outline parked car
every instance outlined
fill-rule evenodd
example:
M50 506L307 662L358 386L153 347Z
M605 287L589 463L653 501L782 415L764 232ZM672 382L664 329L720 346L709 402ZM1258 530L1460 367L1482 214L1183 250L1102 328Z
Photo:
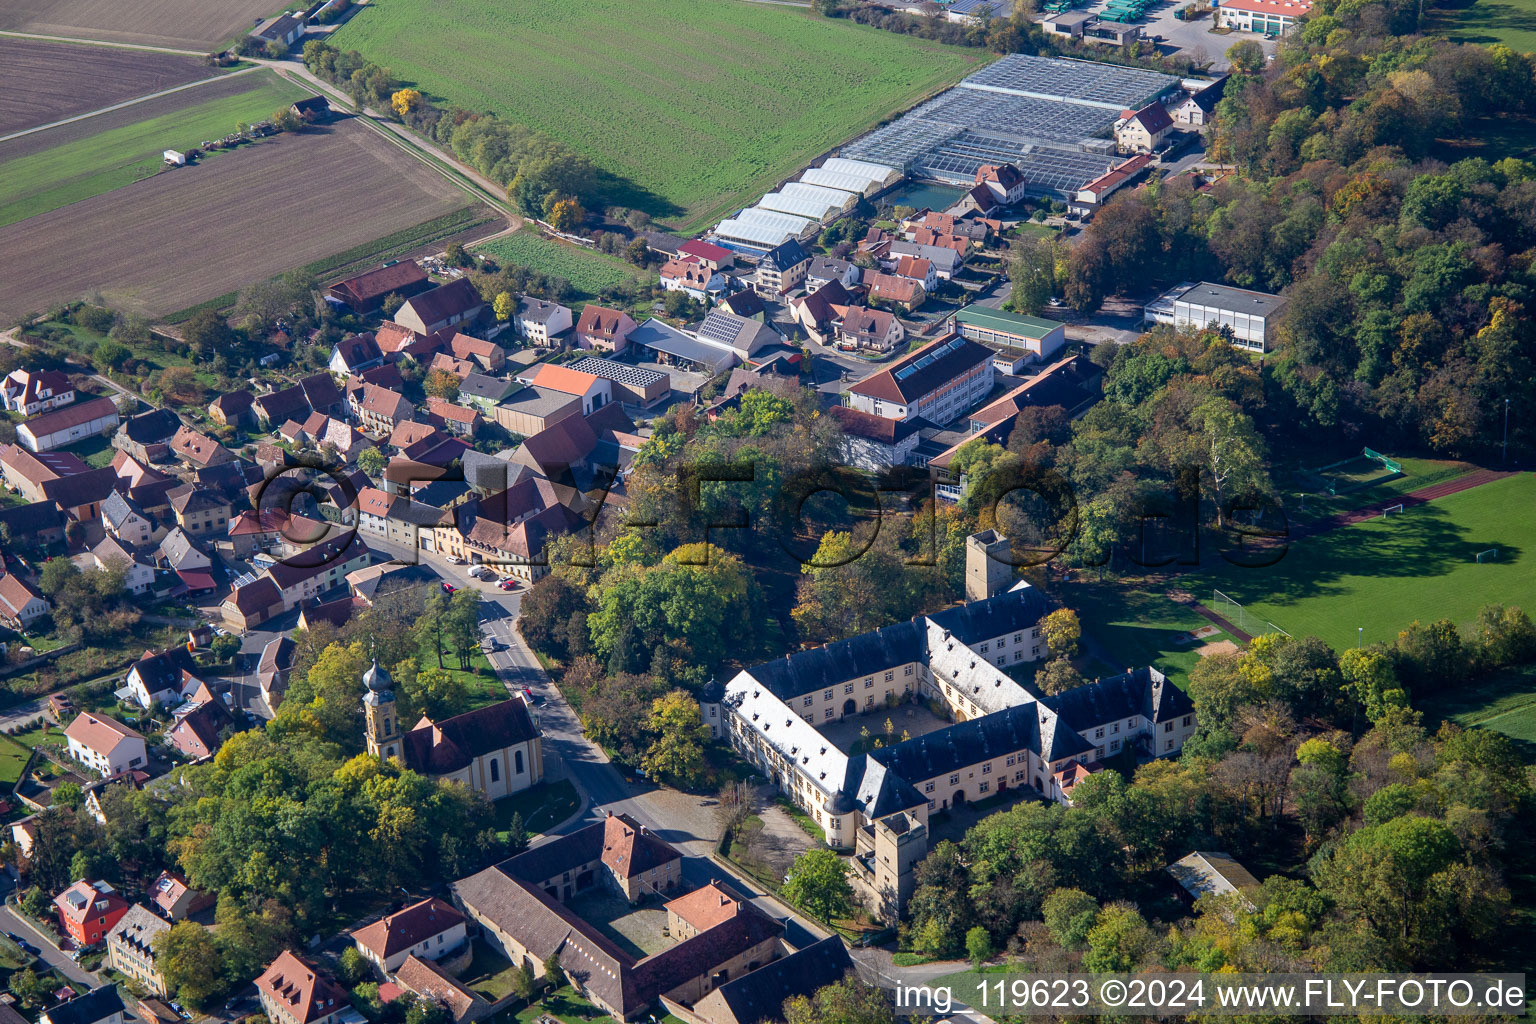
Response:
M498 585L499 589L506 591L511 591L517 589L518 583L512 579L503 579Z
M451 594L455 592L458 588L445 580L441 585L444 592Z
M464 564L464 559L453 555L446 556L446 561L450 564L457 565Z

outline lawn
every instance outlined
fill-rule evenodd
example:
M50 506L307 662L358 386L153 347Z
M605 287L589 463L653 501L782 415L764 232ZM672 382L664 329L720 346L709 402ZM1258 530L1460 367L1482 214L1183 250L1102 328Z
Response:
M1182 688L1189 672L1200 659L1197 649L1202 644L1232 639L1222 631L1195 643L1189 633L1211 624L1187 606L1175 602L1166 595L1171 585L1145 586L1129 581L1094 582L1082 581L1063 585L1060 591L1064 605L1077 611L1085 635L1096 641L1111 661L1098 665L1103 674L1113 674L1148 665L1156 667Z
M1503 43L1522 53L1536 51L1536 0L1500 0L1496 2L1479 0L1464 6L1433 11L1428 30L1462 42L1485 43Z
M1409 509L1404 513L1336 529L1292 544L1277 564L1260 569L1226 565L1182 577L1178 584L1209 606L1216 588L1244 605L1246 615L1268 621L1295 636L1315 634L1341 650L1363 639L1364 643L1385 642L1414 620L1426 622L1446 617L1462 625L1472 620L1483 605L1498 602L1536 609L1536 578L1530 569L1536 557L1536 523L1529 511L1536 499L1536 476L1522 473ZM1498 561L1477 564L1474 555L1489 548L1499 548Z
M471 0L378 0L359 10L332 40L343 49L355 48L439 100L497 113L557 137L622 179L606 201L644 209L686 231L702 227L763 192L813 157L964 77L990 55L835 20L819 19L804 9L734 0L689 5L675 0L549 0L536 4L497 5Z
M1416 701L1430 723L1449 720L1466 727L1481 727L1501 732L1515 740L1525 753L1527 761L1536 761L1536 666L1524 666L1495 674L1472 686L1458 686L1454 681L1438 694Z
M567 279L585 300L595 299L602 288L642 277L643 271L618 259L573 245L544 238L532 229L525 229L475 247L477 251L486 253L501 263L524 266Z
M1398 458L1404 472L1397 476L1381 479L1355 490L1345 490L1346 483L1340 481L1338 495L1331 495L1317 489L1318 477L1306 472L1294 474L1290 486L1291 492L1284 495L1287 517L1292 524L1304 524L1354 509L1384 503L1390 499L1464 475L1476 468L1469 464L1450 460L1436 460L1416 458ZM1388 472L1377 464L1379 472L1366 479ZM1355 464L1351 463L1338 469L1347 471ZM1338 476L1337 470L1326 475Z
M472 960L461 974L460 981L468 988L493 1003L511 994L517 969L511 962L477 938L472 941Z
M8 791L19 780L31 753L31 749L8 736L0 736L0 785Z
M581 803L572 782L561 780L540 785L493 803L497 830L505 835L513 813L522 814L525 828L531 835L537 835L558 824L574 813Z
M27 139L29 153L0 161L0 227L133 183L161 171L164 149L184 150L232 132L239 122L254 122L270 117L274 111L311 94L307 91L283 80L267 69L240 76L239 83L247 87L233 95L199 101L199 88L179 94L188 105L157 116L80 136L82 123L63 126ZM37 139L45 140L57 134L60 143L36 150ZM228 154L214 154L203 159L224 159ZM0 159L7 149L0 145Z

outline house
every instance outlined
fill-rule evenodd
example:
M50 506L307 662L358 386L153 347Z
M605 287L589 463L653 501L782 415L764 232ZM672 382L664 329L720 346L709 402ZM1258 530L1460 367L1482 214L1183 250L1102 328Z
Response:
M166 740L181 754L196 761L211 757L222 744L222 735L235 724L233 718L220 699L199 701L189 708L177 710L174 722L166 732Z
M64 539L65 515L52 501L40 501L27 504L0 509L0 525L4 525L13 537L30 537L35 544L44 547L62 543Z
M362 431L375 436L387 435L401 422L411 420L415 412L415 406L402 395L397 392L369 384L365 384L352 394L352 411Z
M8 486L16 489L26 501L41 501L46 499L44 485L49 482L90 472L90 467L77 456L68 452L44 452L34 454L15 444L0 445L0 476Z
M500 427L512 433L527 437L538 433L567 417L581 415L583 404L581 397L548 388L526 385L492 407L490 413Z
M173 705L203 684L198 667L186 646L174 646L159 652L147 652L130 667L126 679L126 688L140 707L147 709L154 704Z
M666 400L671 394L670 377L664 372L597 357L585 357L567 365L570 370L607 379L610 383L614 401L643 408L651 408Z
M521 390L523 385L513 380L472 372L461 380L458 401L467 406L475 408L488 415L498 403ZM392 440L391 444L398 444Z
M998 204L1002 206L1011 206L1023 200L1025 196L1027 185L1024 175L1015 165L1006 164L984 164L977 168L975 175L975 185L984 185L992 192Z
M1149 327L1156 324L1223 332L1229 335L1234 346L1251 352L1264 353L1270 349L1288 302L1287 297L1210 282L1184 282L1160 296L1144 308L1144 324Z
M314 123L324 119L329 116L331 110L328 100L322 96L311 96L294 102L289 109L307 123ZM329 7L338 10L350 0L343 0L339 5L336 0L329 0L320 7L320 11Z
M1202 126L1210 122L1214 115L1214 109L1223 97L1229 76L1223 76L1197 90L1190 92L1186 97L1171 108L1170 115L1175 124Z
M939 339L901 358L883 370L849 387L849 405L856 409L897 420L920 417L936 424L947 424L966 412L990 392L994 381L991 349L961 337Z
M32 624L51 611L51 605L41 594L14 573L0 575L0 624L18 632L25 632Z
M528 963L538 976L549 957L558 954L563 969L582 996L621 1021L641 1020L660 998L691 1006L726 981L775 960L782 951L783 926L746 901L733 901L716 911L707 899L694 908L679 900L667 904L685 914L696 931L651 955L636 958L571 909L570 900L600 887L634 902L675 893L681 883L681 858L678 852L626 815L609 815L603 820L453 883L454 901L477 926L483 941L515 963Z
M808 291L812 291L831 281L836 281L846 288L852 288L858 284L861 275L860 268L851 261L816 255L812 260L807 272L805 286Z
M406 300L433 287L432 283L423 269L412 260L400 260L381 267L337 281L326 289L326 298L346 306L357 313L369 313L379 309L385 298L392 294Z
M741 317L720 308L711 309L694 333L700 341L733 351L744 361L755 357L758 352L765 347L782 344L783 338L774 330L760 321Z
M291 637L281 636L269 641L263 648L257 665L257 681L263 698L269 709L275 712L287 689L289 673L292 667L296 646Z
M362 1017L353 1010L347 991L310 963L286 949L255 981L258 997L264 1013L273 1024L347 1024Z
M837 281L831 281L820 286L806 295L790 300L791 315L814 341L823 344L830 343L834 338L835 329L853 302L853 298L845 287Z
M920 280L900 277L876 271L866 271L864 284L868 287L870 300L883 302L903 311L909 312L921 306L926 299L926 288Z
M798 996L811 998L817 990L840 981L854 966L840 935L833 935L741 975L732 977L694 1003L688 1010L686 1018L706 1024L769 1024L782 1018L785 1001ZM679 1008L663 997L663 1006L680 1017ZM958 0L956 7L967 0Z
M208 407L210 418L220 425L239 426L255 426L256 419L252 407L255 397L248 391L244 389L224 394L213 400Z
M682 243L677 249L677 255L681 258L690 259L713 271L723 271L734 266L734 253L729 249L700 240L695 239Z
M725 292L726 278L724 274L694 260L678 258L668 261L659 271L660 283L665 290L683 292L696 301L708 304Z
M360 952L384 974L393 974L411 955L428 961L460 953L467 940L466 917L456 907L436 897L429 897L353 931L350 935Z
M221 616L226 626L235 631L242 633L285 611L283 597L275 583L268 576L262 576L245 583L238 583L221 604Z
M759 261L752 283L753 290L765 298L776 298L797 288L804 282L812 259L797 239L789 238L762 256Z
M227 534L232 507L229 501L217 494L190 484L186 484L168 491L166 496L179 528L195 538Z
M448 283L413 296L406 301L394 315L394 323L422 335L432 335L446 328L475 321L486 305L471 281L465 276Z
M911 465L915 463L914 453L920 440L920 430L929 424L920 418L900 420L887 418L846 406L834 406L828 411L838 422L844 432L840 447L842 456L848 466L877 471L900 465Z
M395 985L422 998L432 1000L446 1010L452 1024L473 1024L491 1015L492 1007L485 999L460 984L431 961L413 955L408 957L393 974Z
M277 43L288 48L303 35L307 26L307 19L303 12L287 12L273 19L265 25L251 32L250 35L269 43Z
M459 359L446 352L437 352L432 357L431 361L428 365L428 372L443 371L453 375L461 380L477 370L477 366L473 361L466 359Z
M932 244L920 241L893 240L889 245L888 258L899 262L900 258L908 256L926 261L931 264L937 281L950 280L962 265L964 252L968 251L969 243L954 236L940 236L926 229L919 229L915 234L916 239L928 238L945 241L949 244Z
M889 352L905 338L905 330L898 318L891 313L859 306L850 306L836 328L835 339L839 348L857 351Z
M161 915L172 922L180 921L213 907L217 899L216 894L202 892L192 889L183 875L164 870L149 888L147 895Z
M121 421L116 403L110 398L99 397L84 400L45 412L16 426L17 437L23 447L34 453L49 451L115 429Z
M993 349L1007 364L1007 372L1016 375L1026 362L1046 360L1054 356L1066 343L1064 323L977 305L968 305L954 315L954 328L960 336Z
M570 308L555 302L525 296L520 299L513 319L518 335L538 347L550 347L554 338L570 328L573 322L573 315Z
M1250 912L1255 908L1252 901L1261 887L1259 880L1228 853L1219 851L1200 851L1196 850L1164 868L1188 895L1192 902L1207 894L1225 895L1233 893Z
M910 255L900 255L896 262L891 274L896 277L921 283L925 292L932 292L938 285L937 269L931 261Z
M76 717L64 731L70 756L107 776L143 766L147 763L147 751L142 735L107 716L86 712Z
M394 355L415 358L417 350L423 346L436 347L427 336L401 324L391 321L385 321L379 325L375 331L375 339L386 356Z
M284 610L290 610L341 584L347 574L370 563L373 555L361 538L349 530L322 541L269 567L265 574L277 588Z
M1123 110L1113 129L1118 152L1131 154L1150 153L1159 148L1172 129L1173 122L1166 109L1160 103L1154 102L1136 111ZM1269 2L1269 0L1255 0L1255 2Z
M1103 175L1081 186L1068 202L1068 213L1080 217L1089 217L1101 207L1114 192L1136 180L1144 174L1151 165L1152 159L1149 154L1140 154L1122 162Z
M351 374L359 374L368 369L379 366L383 363L384 357L372 333L363 333L342 340L334 344L328 366L330 373L343 377Z
M1309 13L1312 5L1310 0L1223 0L1217 15L1221 27L1239 31L1259 33L1271 37L1277 37L1290 31L1300 19Z
M627 313L592 304L584 307L582 314L576 325L575 341L577 347L591 349L617 355L625 350L629 337L636 327L636 323Z
M72 557L72 561L82 570L114 567L127 570L124 586L129 594L145 594L154 583L155 573L153 565L139 550L126 547L114 538L105 537L88 550Z
M127 453L136 460L144 463L162 461L169 456L169 443L182 427L179 418L169 410L157 409L127 419L120 424L112 440L113 447Z
M719 305L731 313L746 318L762 320L766 319L766 307L761 296L748 288L727 295L720 299Z
M187 426L181 426L169 442L170 454L192 468L201 469L235 460L234 454L213 439Z
M39 1018L39 1024L124 1024L126 1009L115 985L106 985L100 988L72 997L42 1012Z
M429 396L427 400L427 411L429 415L442 421L444 429L451 434L472 437L479 431L484 422L479 412L474 409L452 403L439 397Z
M103 941L108 933L126 914L131 904L107 882L83 880L74 883L54 898L61 929L81 947L89 947Z
M536 387L571 395L581 400L581 414L588 415L612 400L612 383L607 379L557 364L545 363L537 366L526 382Z
M75 391L66 374L56 370L30 371L19 368L0 381L0 407L7 411L32 416L70 404L76 399Z
M448 350L453 358L471 363L477 371L492 373L500 372L504 368L506 361L506 353L504 348L498 344L455 331L448 341Z
M162 997L169 995L163 974L156 965L156 956L153 947L155 940L172 928L171 922L158 916L143 905L135 904L129 908L107 934L107 967L128 977L139 988Z

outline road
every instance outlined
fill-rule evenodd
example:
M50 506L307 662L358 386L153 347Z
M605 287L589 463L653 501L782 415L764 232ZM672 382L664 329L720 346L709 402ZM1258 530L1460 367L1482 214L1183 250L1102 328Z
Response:
M78 367L77 372L86 374L96 383L132 400L134 404L129 410L137 409L142 400L139 396L104 376L94 372L90 367L67 359L66 364L71 367ZM0 342L19 348L30 348L27 344L17 338L17 328L12 328L0 333ZM132 415L131 411L124 415Z
M0 928L26 939L39 950L41 958L70 980L82 983L94 988L101 984L100 978L82 969L63 952L53 945L53 939L39 930L8 905L0 908Z

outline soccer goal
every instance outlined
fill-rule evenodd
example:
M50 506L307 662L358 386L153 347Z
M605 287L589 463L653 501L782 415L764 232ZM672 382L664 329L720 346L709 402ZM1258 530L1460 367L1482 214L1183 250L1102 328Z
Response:
M1498 548L1490 548L1478 553L1475 560L1479 563L1498 560Z
M1401 514L1404 510L1404 505L1400 503L1395 505L1390 506L1383 509L1381 517L1385 519L1392 515Z
M1264 620L1246 610L1242 604L1219 590L1214 590L1210 609L1245 633L1253 636L1278 633L1290 637L1290 633L1268 620Z

